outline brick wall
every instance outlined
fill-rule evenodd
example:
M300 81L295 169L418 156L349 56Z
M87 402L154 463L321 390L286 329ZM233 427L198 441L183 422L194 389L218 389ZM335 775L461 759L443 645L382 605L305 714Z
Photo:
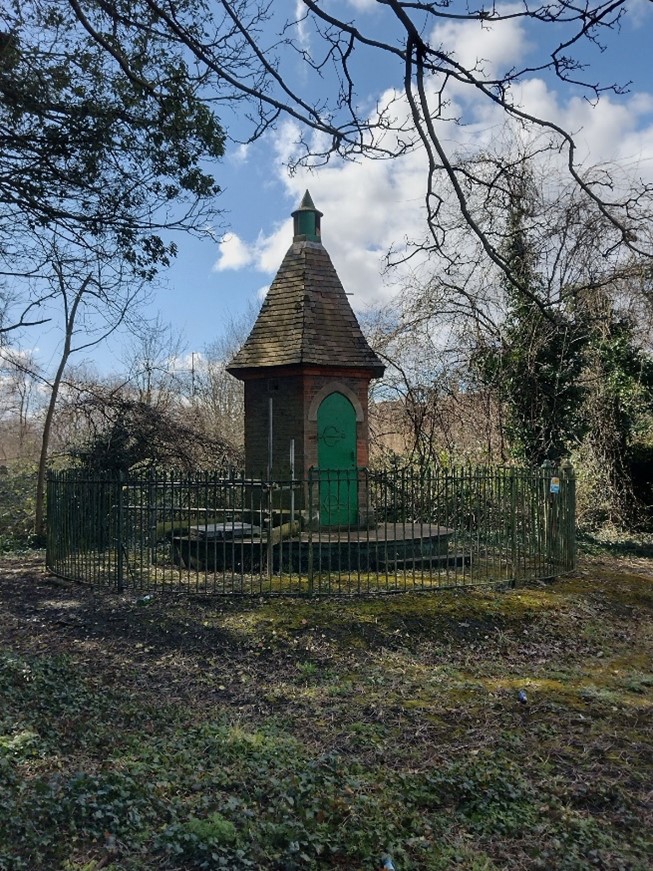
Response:
M369 446L368 393L370 377L367 373L310 371L271 373L266 377L250 377L245 382L245 438L246 474L256 478L266 478L268 471L268 458L270 403L272 399L273 429L273 450L272 479L279 480L290 480L290 440L295 439L295 477L301 479L307 476L309 467L318 465L317 420L308 418L313 402L321 391L326 395L345 386L358 400L363 419L357 422L357 466L367 466L369 458ZM296 493L296 510L303 510L306 494ZM367 495L360 491L361 518L365 515Z
M281 374L246 379L245 388L245 446L247 475L266 476L268 467L269 405L271 398L273 409L273 478L285 478L290 476L290 440L295 439L295 476L302 476L310 466L317 466L317 421L307 420L313 399L324 388L332 385L336 391L343 383L357 397L363 412L363 420L357 423L357 466L367 466L369 457L368 430L368 388L370 379L366 372L361 375L341 372L332 373L306 371L295 374Z
M263 477L267 475L269 458L268 453L270 410L270 399L272 403L273 459L272 478L290 478L290 441L294 438L296 460L301 461L301 448L304 438L303 400L300 377L281 376L248 380L245 385L245 439L246 473L255 477ZM296 474L301 474L297 463Z

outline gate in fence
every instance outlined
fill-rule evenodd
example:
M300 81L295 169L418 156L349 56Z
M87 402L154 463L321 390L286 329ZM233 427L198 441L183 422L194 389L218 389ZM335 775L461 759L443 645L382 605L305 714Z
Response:
M521 581L555 576L575 566L575 481L570 463L557 468L547 464L536 470L499 467L434 470L311 470L303 480L258 480L220 473L185 475L168 472L113 476L71 470L50 473L47 492L48 520L47 566L55 575L119 590L181 590L215 594L298 595L335 595L406 591Z

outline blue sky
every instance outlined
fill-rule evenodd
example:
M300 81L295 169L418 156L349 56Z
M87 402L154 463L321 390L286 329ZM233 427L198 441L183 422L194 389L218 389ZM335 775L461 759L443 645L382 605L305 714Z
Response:
M323 240L356 310L386 304L395 290L382 275L383 258L390 245L406 236L420 237L424 232L421 213L424 185L424 164L419 153L393 162L334 163L313 173L303 170L289 176L284 164L294 153L298 129L283 120L275 133L244 149L232 142L215 173L224 191L218 205L223 211L222 242L180 237L178 261L163 277L148 310L170 324L184 337L187 354L200 352L223 333L225 323L261 299L291 241L291 214L308 186L317 207L323 211ZM649 0L633 0L618 33L608 35L605 52L590 46L585 54L592 71L587 77L602 81L632 82L627 94L605 96L593 107L574 89L535 75L521 85L519 99L528 107L541 112L575 133L587 163L613 160L653 182L653 7ZM541 27L509 22L482 30L475 24L446 24L437 35L446 45L454 45L461 60L486 59L491 68L504 69L537 56ZM461 94L459 107L468 126L453 128L446 134L460 143L490 141L500 133L502 118ZM358 87L362 101L370 106L383 89L400 86L400 69L389 66L362 68ZM384 20L374 0L331 0L330 6L384 33ZM55 353L57 330L52 327L23 336L24 346L35 348L45 366ZM119 336L87 358L104 374L116 368L124 338ZM224 116L227 131L238 136L240 120ZM283 13L292 16L296 0L282 0Z

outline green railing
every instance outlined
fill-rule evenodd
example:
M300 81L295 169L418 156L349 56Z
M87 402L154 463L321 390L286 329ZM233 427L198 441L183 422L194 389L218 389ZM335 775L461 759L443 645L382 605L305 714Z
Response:
M536 470L509 468L461 468L420 472L408 469L334 471L313 469L305 480L265 481L221 473L186 475L164 472L124 476L100 475L74 470L49 474L47 568L59 576L122 590L181 590L220 594L362 594L515 582L556 576L575 567L575 481L569 463L556 469L548 464ZM339 505L357 506L348 525L334 525L343 515Z

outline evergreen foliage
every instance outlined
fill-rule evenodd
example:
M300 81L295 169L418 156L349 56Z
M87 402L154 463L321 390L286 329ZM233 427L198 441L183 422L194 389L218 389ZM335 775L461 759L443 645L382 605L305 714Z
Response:
M94 4L104 45L98 44L71 12L70 4L61 0L11 0L0 14L0 150L3 156L0 177L0 256L18 272L31 236L52 237L83 247L101 246L123 260L141 277L149 278L175 254L175 245L161 232L167 228L199 228L220 188L202 161L224 154L224 133L213 111L200 99L197 82L180 51L158 36L153 15L143 10L142 27L126 36L110 15L102 15L102 4Z
M547 285L538 267L536 243L529 233L526 220L535 200L528 178L522 176L510 196L507 215L505 254L513 279L503 278L502 283L506 307L506 318L495 338L480 343L472 357L472 367L481 382L494 388L504 403L506 411L506 429L512 453L528 464L539 465L546 459L555 461L565 454L571 441L581 436L585 426L581 409L584 389L579 379L588 335L586 324L563 304L554 304L547 296Z
M635 318L624 305L637 297L636 281L648 270L642 265L616 265L598 281L593 280L591 264L581 262L577 268L578 285L553 287L546 262L528 219L538 211L538 195L526 174L510 193L506 219L505 254L515 281L501 281L505 315L494 335L480 337L471 356L471 369L478 383L495 391L503 404L506 435L512 455L533 466L576 452L581 478L592 493L592 522L608 520L619 526L641 525L650 513L641 500L646 500L653 469L643 453L653 409L653 358L643 349ZM577 233L581 240L574 255L582 248L582 235L592 229L589 224L573 226L571 215L564 232ZM636 489L635 474L645 484Z

